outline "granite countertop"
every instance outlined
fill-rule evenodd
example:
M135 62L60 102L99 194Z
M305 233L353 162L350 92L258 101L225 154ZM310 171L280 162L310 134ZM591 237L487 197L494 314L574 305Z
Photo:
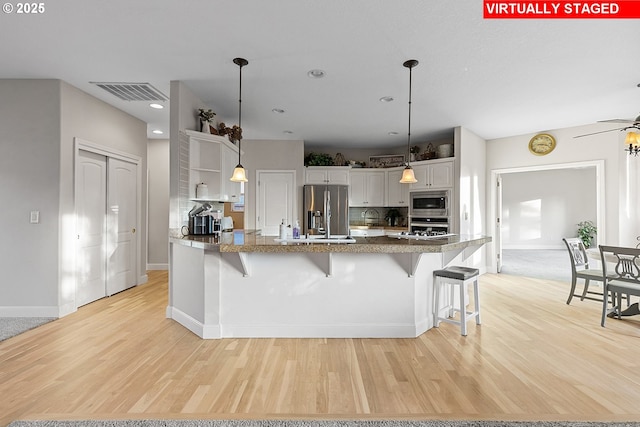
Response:
M255 230L235 230L231 232L223 232L218 240L211 236L183 236L179 233L170 234L170 242L203 249L229 253L250 252L276 253L301 252L326 253L330 252L355 253L438 253L463 249L470 246L482 245L491 241L491 237L480 235L471 236L465 235L455 235L424 240L416 240L400 239L390 236L368 237L355 237L355 243L287 243L275 241L276 237L268 236L262 236Z

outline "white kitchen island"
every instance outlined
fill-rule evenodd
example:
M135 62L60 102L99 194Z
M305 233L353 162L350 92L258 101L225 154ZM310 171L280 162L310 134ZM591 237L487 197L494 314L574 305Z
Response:
M468 256L491 239L484 236L457 236L419 241L401 240L389 237L359 238L352 244L308 244L282 243L256 233L236 231L225 234L217 241L208 236L174 237L170 239L170 259L169 300L166 315L204 339L235 337L292 337L311 338L352 337L356 338L379 337L417 337L433 326L433 270L439 269L454 261L459 264Z

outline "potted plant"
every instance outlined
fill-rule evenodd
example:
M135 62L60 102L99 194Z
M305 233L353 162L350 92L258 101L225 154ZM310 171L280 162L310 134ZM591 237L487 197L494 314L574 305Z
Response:
M334 161L333 157L327 154L323 153L315 153L311 152L306 156L304 160L305 166L334 166Z
M216 113L211 110L212 109L205 110L201 108L201 109L198 110L198 115L201 122L201 131L205 133L211 133L210 126L213 119L216 114Z
M385 221L387 221L388 225L392 227L396 226L396 222L397 218L401 218L402 216L399 210L395 208L391 208L386 212Z
M592 221L586 220L577 224L578 228L578 236L582 241L586 249L587 248L591 247L594 238L597 233L597 228Z

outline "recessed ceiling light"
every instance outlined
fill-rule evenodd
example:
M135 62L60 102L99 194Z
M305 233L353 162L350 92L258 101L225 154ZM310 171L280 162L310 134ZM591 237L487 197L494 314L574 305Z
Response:
M390 131L389 133L388 131L388 135L394 136L399 134L397 133L399 132L394 131Z
M163 109L164 107L163 105L155 103L153 103L149 105L151 108L158 109Z
M284 130L283 133L286 134L293 134L293 131L289 130Z
M153 130L152 133L155 134L160 135L164 133L163 131L156 129L157 130Z
M384 96L379 99L380 102L391 102L395 99L393 97L389 96Z
M277 108L272 109L272 112L278 114L282 114L286 111L285 110Z
M325 72L322 70L318 69L315 69L311 70L307 73L308 77L313 78L321 78L325 77Z

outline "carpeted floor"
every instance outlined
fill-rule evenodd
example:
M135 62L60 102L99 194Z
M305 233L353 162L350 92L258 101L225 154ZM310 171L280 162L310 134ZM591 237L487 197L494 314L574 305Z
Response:
M501 273L543 279L554 280L571 283L571 269L569 255L566 249L503 249L503 260Z
M51 321L56 319L55 318L35 317L0 317L0 341L2 341Z
M430 420L426 421L392 420L367 420L363 421L347 420L332 421L327 420L195 420L105 420L101 421L17 421L12 423L7 427L531 427L535 426L550 427L640 427L640 422L614 422L610 423L600 422L553 422L547 421L536 422L474 421L448 421Z

